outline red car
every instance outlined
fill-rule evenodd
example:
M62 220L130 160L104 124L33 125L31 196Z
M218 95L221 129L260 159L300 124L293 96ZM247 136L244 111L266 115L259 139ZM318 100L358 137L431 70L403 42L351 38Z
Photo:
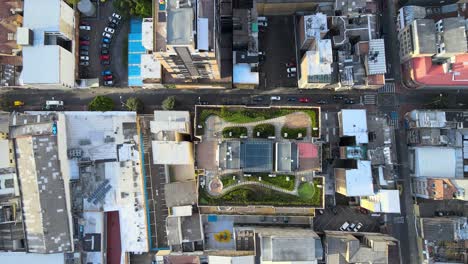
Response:
M89 42L91 41L83 40L79 42L80 45L84 45L87 46L91 43Z
M107 75L102 78L107 81L109 80L112 80L113 78L113 76L111 75Z
M100 60L110 60L110 56L108 55L100 55Z
M310 101L310 99L309 98L301 97L303 98L299 98L299 102L304 103L309 103Z

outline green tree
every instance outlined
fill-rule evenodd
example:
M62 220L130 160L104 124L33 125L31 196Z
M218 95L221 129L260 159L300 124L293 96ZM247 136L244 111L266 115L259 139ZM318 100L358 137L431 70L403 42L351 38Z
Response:
M175 101L175 96L170 96L166 98L162 103L162 108L165 110L170 110L174 109L176 100Z
M126 17L134 16L143 18L146 17L151 17L152 15L152 0L114 0L113 3L114 6L119 13Z
M131 111L135 111L139 113L141 113L142 112L144 107L143 103L139 98L135 97L130 97L132 98L128 98L125 105L126 105L127 110Z
M112 111L114 107L114 103L112 99L110 97L102 96L96 96L88 105L88 110L93 111Z

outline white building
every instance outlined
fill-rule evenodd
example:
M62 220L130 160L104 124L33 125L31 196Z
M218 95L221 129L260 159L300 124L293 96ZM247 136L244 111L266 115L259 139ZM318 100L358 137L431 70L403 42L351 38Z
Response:
M340 137L348 136L349 137L354 137L357 145L362 144L367 144L369 141L368 135L367 118L366 109L342 109L338 114L339 123L340 129Z
M371 165L371 161L361 160L356 161L357 166L353 169L335 168L336 188L336 192L349 197L366 196L370 196L374 195L374 191Z
M24 0L24 16L23 27L18 29L17 36L18 45L22 45L23 69L21 76L22 81L25 85L29 85L39 88L73 88L75 84L75 15L73 9L61 0Z
M375 195L360 198L360 206L372 212L383 213L400 213L400 209L399 190L385 190L383 189L378 191Z

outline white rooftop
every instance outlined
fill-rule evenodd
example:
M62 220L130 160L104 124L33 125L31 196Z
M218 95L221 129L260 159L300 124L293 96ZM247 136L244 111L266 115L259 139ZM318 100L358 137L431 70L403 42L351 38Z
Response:
M246 63L238 63L233 65L233 83L236 84L253 84L258 85L259 83L259 73L257 72L252 72L251 69L250 65Z
M212 264L254 264L255 262L255 256L251 255L252 256L208 256L209 263Z
M7 139L0 139L0 168L7 168L11 166L10 159L10 153L9 140Z
M142 22L142 46L147 50L152 51L153 49L153 37L154 33L153 26L153 18L144 18Z
M332 49L331 40L329 39L321 39L317 41L317 50L306 51L308 70L307 76L324 75L329 75L332 73L332 69L331 65L333 61Z
M369 196L374 195L374 192L372 176L371 161L357 160L357 169L347 169L345 173L346 189L346 196Z
M411 120L415 122L416 122L416 127L441 128L446 126L446 116L444 111L421 110L413 110L408 114Z
M141 76L143 80L148 79L161 79L161 63L156 58L153 54L142 54L141 57L141 68L140 66L141 72Z
M360 200L360 206L369 210L373 212L390 213L400 213L400 207L399 190L387 190L381 189L375 195L366 197L362 197Z
M416 177L424 177L447 178L452 178L456 177L456 152L455 148L443 147L414 147L415 156L414 161L414 173Z
M65 258L63 253L51 254L39 254L35 253L15 252L0 252L0 258L2 264L18 264L23 263L46 264L65 264Z
M209 49L209 31L208 18L197 18L197 49L203 51L208 51Z
M43 0L39 1L35 0L24 0L24 7L23 26L29 28L34 31L39 30L43 32L46 31L59 31L61 8L61 0ZM43 37L35 36L35 42L42 40L43 44ZM38 12L39 10L44 12Z
M340 136L355 136L357 144L366 144L369 142L368 135L367 120L366 109L344 109L339 112L340 132Z
M150 121L150 128L152 133L157 134L162 131L171 131L183 133L190 133L190 113L187 111L154 111L154 121Z
M320 39L320 34L328 32L327 21L327 17L325 14L321 13L315 13L317 14L304 16L304 29L306 38L311 38L313 37L317 39L317 40Z
M183 141L184 142L166 141L152 141L153 161L154 164L180 165L186 165L193 164L193 147L191 142Z
M368 66L368 73L366 74L370 75L385 74L386 72L386 65L385 48L384 39L371 39L369 42Z

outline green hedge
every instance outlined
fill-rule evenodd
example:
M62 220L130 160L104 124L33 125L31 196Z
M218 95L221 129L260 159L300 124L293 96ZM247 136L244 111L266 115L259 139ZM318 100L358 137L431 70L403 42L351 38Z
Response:
M226 138L239 138L242 136L247 136L247 128L245 127L225 127L222 132L223 137Z
M291 191L294 190L295 180L295 176L291 175L278 175L275 177L269 177L267 173L263 173L259 174L253 174L252 176L243 178L247 181L253 181L271 185ZM286 180L287 177L289 177L289 181ZM260 182L259 177L261 177L261 181Z
M266 138L270 137L275 136L275 126L271 124L258 124L260 125L256 125L253 130L253 136L257 138ZM258 136L256 135L259 133L260 133Z
M302 137L305 137L307 134L307 128L303 127L304 128L292 128L285 126L283 126L281 130L281 135L283 138L290 139L298 139L299 134L302 134ZM285 136L285 133L287 133L287 136Z
M235 175L226 175L228 176L223 176L221 177L221 181L223 184L223 188L225 188L232 185L237 184L237 179L233 179L233 176Z

